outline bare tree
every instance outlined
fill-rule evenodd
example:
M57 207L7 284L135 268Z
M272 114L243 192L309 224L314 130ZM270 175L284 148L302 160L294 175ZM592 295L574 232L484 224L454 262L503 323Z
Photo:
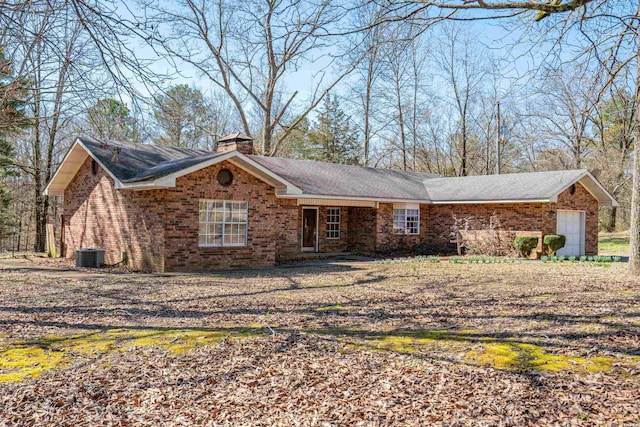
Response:
M538 22L546 18L553 20L551 27L545 28L546 32L555 37L554 46L560 43L567 34L574 36L573 43L580 38L585 41L583 51L593 53L601 67L611 82L622 70L635 65L636 73L634 107L633 135L636 146L640 140L640 64L637 57L640 53L640 2L630 2L626 0L558 0L551 2L544 0L521 1L513 0L471 0L464 2L453 2L424 0L414 2L414 8L404 18L413 18L417 14L427 12L424 16L427 21L441 19L443 14L450 18L466 20L494 18L508 18L533 12L532 20ZM635 275L640 275L640 150L634 150L634 166L630 239L631 243L630 270ZM479 13L463 16L457 13L466 11ZM386 19L403 19L398 16L391 16ZM556 19L556 15L567 15L562 19ZM434 13L433 10L440 10L442 14ZM625 49L632 44L635 49Z
M168 11L159 3L152 1L145 4L145 14L152 17L150 26L163 31L153 31L148 36L153 47L193 67L229 96L237 112L246 134L258 133L262 142L264 155L269 155L276 151L279 143L287 137L289 129L293 129L309 112L315 108L327 93L355 67L357 60L349 67L330 75L329 69L333 63L327 34L329 26L341 21L346 13L345 9L330 1L313 3L279 0L254 0L243 2L226 0L208 1L182 0ZM311 99L301 100L298 90L288 88L286 82L293 72L314 59L312 55L322 55L328 61L310 87ZM291 122L283 123L287 113L296 106L299 110ZM253 111L261 120L259 127L251 126L249 115ZM273 135L277 129L281 129L276 140Z
M473 133L473 122L472 118L476 112L476 107L481 94L482 87L488 73L487 65L480 56L477 45L463 27L448 22L443 29L441 42L434 54L435 61L441 73L440 77L447 86L446 97L455 113L452 117L452 126L455 130L452 141L459 146L459 152L460 168L457 174L461 176L467 176L470 168L471 146L477 138Z

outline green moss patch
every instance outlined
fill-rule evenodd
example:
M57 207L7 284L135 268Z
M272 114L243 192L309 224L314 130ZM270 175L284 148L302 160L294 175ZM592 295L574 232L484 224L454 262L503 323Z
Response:
M466 355L466 362L477 366L491 366L498 369L513 370L569 371L606 371L611 369L613 359L602 357L585 358L548 353L541 347L529 344L504 342L485 345L480 349L469 351Z
M39 377L43 372L53 369L62 369L79 361L101 357L115 351L122 351L135 347L163 348L175 355L186 353L199 346L213 344L228 337L243 338L260 335L252 329L236 329L205 330L191 329L113 329L72 336L47 336L38 340L6 345L0 348L0 382L18 382L26 379Z
M316 311L322 312L333 311L347 311L352 308L349 306L344 306L336 304L336 305L323 306L321 307L316 308Z

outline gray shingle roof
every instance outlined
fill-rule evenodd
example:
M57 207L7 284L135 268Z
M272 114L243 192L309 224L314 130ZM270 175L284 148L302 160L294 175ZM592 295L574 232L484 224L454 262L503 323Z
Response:
M302 190L304 195L368 198L387 200L407 200L441 202L471 202L549 200L570 185L583 177L585 170L573 170L446 178L431 174L391 170L303 160L267 157L251 155L246 157ZM133 183L154 180L226 154L182 148L110 141L103 143L95 139L83 137L79 140L122 183ZM112 161L116 147L120 150L117 161Z
M410 200L427 200L427 194L423 182L437 175L422 173L406 172L386 169L372 168L305 160L257 156L248 156L253 160L300 188L307 194L333 196L358 197Z
M215 156L217 154L201 150L195 150L184 148L152 145L146 144L135 144L109 140L104 143L93 138L81 137L79 139L113 175L123 182L133 182L158 178L188 167ZM120 149L117 162L112 161L116 148Z
M433 202L442 202L449 201L453 202L476 201L509 200L517 201L522 200L547 200L578 180L586 172L583 170L566 170L562 171L535 172L507 174L429 179L426 184L429 197Z

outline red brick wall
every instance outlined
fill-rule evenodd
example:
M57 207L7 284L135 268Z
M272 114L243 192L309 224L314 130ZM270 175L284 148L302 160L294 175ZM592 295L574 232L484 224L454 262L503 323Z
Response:
M318 240L318 251L324 253L337 253L347 251L349 246L348 241L349 243L349 207L335 207L340 209L340 237L337 239L333 239L327 238L327 209L333 207L326 207L322 206L319 207Z
M558 202L552 204L554 210L562 209L575 210L581 210L586 211L585 230L585 251L587 255L594 255L598 253L598 202L580 183L575 184L575 191L572 195L569 188L558 196ZM553 223L553 234L556 230L555 217Z
M167 271L209 270L239 267L250 267L274 265L279 252L277 247L282 241L285 245L294 243L294 230L288 228L295 218L291 218L296 211L287 207L287 203L281 203L276 199L274 188L227 161L216 165L205 168L177 179L175 188L166 190L165 213L165 267ZM211 199L248 201L248 234L247 247L198 247L199 221L199 199ZM221 168L228 168L234 176L232 184L226 187L219 184L216 179L217 173Z
M481 217L487 219L495 212L499 217L504 230L530 231L542 231L543 235L556 233L557 225L556 213L558 209L586 210L586 222L585 251L587 255L597 254L598 237L597 233L598 209L598 202L579 182L576 186L575 194L571 195L569 189L559 194L557 203L524 203L502 204L471 204L433 205L429 206L428 225L429 229L428 238L435 250L445 253L454 252L454 245L449 243L449 234L454 221L453 217L454 213L458 218L469 217Z
M146 191L115 190L112 179L99 166L97 174L92 173L92 159L88 159L65 191L64 204L65 249L64 256L72 258L76 249L84 247L103 247L106 251L106 262L111 263L119 261L122 250L128 253L129 265L138 270L169 271L204 270L239 267L271 265L277 262L301 257L301 207L293 200L277 199L272 187L226 161L177 179L176 188ZM472 216L488 218L494 213L498 214L505 230L540 231L545 234L555 233L557 209L586 210L586 254L597 254L597 201L578 183L573 194L568 189L558 196L558 203L424 205L420 205L420 235L410 236L393 234L393 203L380 203L379 209L341 207L341 239L326 239L326 207L319 207L319 252L361 251L366 252L382 252L424 250L450 252L454 249L448 240L454 214L459 217ZM249 201L248 242L247 247L202 248L198 246L199 214L199 198ZM215 177L221 168L230 168L235 178L229 187L220 186Z
M82 166L65 191L64 196L64 239L65 245L63 257L74 258L76 249L91 247L105 248L105 262L110 263L120 262L122 250L127 252L130 266L137 270L145 270L162 271L164 259L164 231L162 225L164 212L163 191L158 190L139 192L115 190L113 180L99 165L95 176L92 172L92 159L88 158Z
M420 227L419 234L415 235L401 235L393 233L393 203L380 203L377 211L376 220L376 251L381 252L410 251L416 250L421 246L429 245L429 238L428 205L420 204Z
M282 261L296 259L301 257L301 210L295 199L278 199L279 213L276 218L278 234L278 242L276 246L276 261Z
M374 253L376 250L376 224L377 210L373 208L361 207L350 207L348 219L348 247L350 251L369 253Z

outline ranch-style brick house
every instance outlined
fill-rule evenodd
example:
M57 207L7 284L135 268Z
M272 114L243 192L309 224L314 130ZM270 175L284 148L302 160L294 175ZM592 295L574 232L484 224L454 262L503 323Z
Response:
M45 194L64 196L61 232L61 253L71 259L79 248L104 248L106 263L118 263L125 252L128 265L134 269L159 272L209 270L270 265L303 257L305 253L376 252L393 252L424 248L433 253L450 253L456 250L449 239L454 217L488 217L497 213L504 230L565 234L568 240L563 255L597 254L598 207L618 204L587 170L574 170L447 178L430 174L253 155L252 139L240 133L219 140L217 152L111 141L105 142L83 137L76 140L45 190Z

